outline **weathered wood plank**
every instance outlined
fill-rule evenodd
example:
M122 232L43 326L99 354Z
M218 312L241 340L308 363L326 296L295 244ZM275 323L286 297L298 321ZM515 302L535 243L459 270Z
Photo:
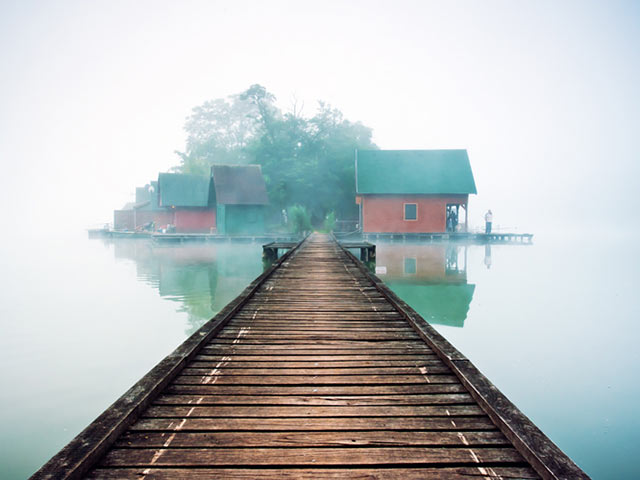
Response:
M274 350L330 350L328 349L347 351L368 349L372 351L389 349L407 353L415 352L432 351L428 347L418 341L361 341L323 340L319 341L313 340L309 341L301 340L274 340L266 341L245 339L240 336L235 340L231 339L216 339L207 345L207 350L214 348L231 348L239 350L253 349Z
M411 355L431 354L434 351L427 347L419 348L415 347L411 348L380 348L376 349L368 348L329 348L320 346L319 348L294 348L295 346L270 345L257 346L251 345L230 344L232 345L209 345L205 346L201 349L201 353L211 355L221 354L226 356L233 355L265 355L284 356L295 355L308 357L327 356L352 356L352 358L358 358L355 356L367 356L370 358L376 358L376 352L380 357L385 358L390 355L406 356Z
M220 361L258 363L266 364L269 362L285 362L292 365L296 362L307 363L311 362L320 363L334 363L336 364L362 362L364 364L375 364L375 362L390 362L395 364L398 362L414 362L420 366L422 362L441 361L435 353L431 352L415 354L382 354L378 355L372 354L355 354L317 355L313 354L305 355L280 355L274 354L268 355L258 352L249 352L243 351L242 353L225 355L221 353L215 354L206 354L204 353L194 358L206 361L212 361L216 363Z
M175 433L147 432L127 432L119 438L115 446L121 448L166 448L167 441L171 439L170 448L192 447L200 448L213 447L314 447L361 446L509 446L509 442L500 431L471 431L465 432L433 431L385 431L283 432L180 432Z
M333 480L435 480L501 480L533 480L541 478L529 467L506 467L502 466L480 467L474 466L464 467L379 468L335 468L327 469L315 468L311 469L299 468L279 469L275 468L263 469L196 468L184 469L158 468L100 468L92 471L87 478L91 480L133 479L158 480L172 480L186 478L197 480L246 480L250 479L265 480L316 480L320 479Z
M331 334L335 332L344 332L349 333L353 332L378 333L388 332L397 333L416 333L405 325L391 325L387 322L381 322L377 324L360 325L344 322L329 322L321 324L318 322L310 321L268 322L257 320L251 320L253 321L233 322L229 330L225 329L225 332L238 331L244 328L250 327L252 333L263 333L286 332L293 334Z
M338 395L367 395L371 396L396 394L403 395L438 393L467 392L460 383L422 384L397 384L375 385L333 385L329 386L317 385L298 386L294 385L235 385L205 384L193 384L181 385L173 383L164 391L168 393L185 393L231 395L296 395L315 396Z
M377 417L301 418L190 418L181 419L161 418L142 418L130 427L130 431L271 431L310 431L321 430L325 431L346 430L446 430L452 431L481 430L498 430L487 416L474 416L472 417Z
M279 357L274 357L262 356L260 360L236 360L237 356L227 357L221 355L217 356L212 356L200 355L196 356L190 366L196 368L203 368L213 365L217 365L222 362L231 368L244 369L267 368L308 368L312 367L316 369L347 368L384 367L417 367L433 365L443 365L443 362L434 355L430 357L424 356L417 357L415 360L341 360L333 361L308 359L303 361L296 357L296 360L279 359Z
M395 375L315 375L311 376L285 375L260 376L240 375L233 376L217 375L209 375L197 376L180 374L175 380L175 384L200 384L213 383L227 385L343 385L358 385L374 384L381 385L404 384L439 383L458 383L458 378L453 375L441 374Z
M254 404L259 405L316 405L320 406L339 405L348 405L352 406L361 405L441 405L471 404L475 403L472 397L467 393L444 393L401 395L318 396L303 396L287 395L283 396L269 395L232 395L182 394L170 394L166 393L155 399L155 404L172 405L223 405L227 404L240 405Z
M313 376L322 375L331 375L335 376L350 375L414 375L437 374L448 374L452 371L443 364L405 367L367 367L327 368L291 368L287 367L253 368L236 368L231 364L225 363L222 367L219 363L199 362L193 362L181 371L183 375L193 375L200 376L215 375L219 376L224 375L230 375L241 376L245 375L256 376L265 375L269 376L284 375L309 375Z
M485 413L476 405L464 405L424 406L420 405L406 406L306 406L244 406L240 405L226 406L202 406L197 404L182 406L154 405L150 407L142 414L142 418L195 418L218 417L224 418L239 417L281 418L304 417L328 417L332 418L343 417L412 417L423 416L427 417L444 416L448 417L467 416L481 416Z
M257 447L249 449L226 448L222 449L194 448L168 449L112 449L101 462L101 466L116 466L123 467L148 466L152 465L169 467L184 466L223 466L278 465L282 466L297 465L317 466L328 465L377 465L392 464L396 465L409 464L415 465L446 464L455 464L470 465L477 464L522 463L523 459L513 447L491 448L454 448L407 447L369 448L360 447L346 448L263 448Z
M298 342L314 342L320 340L359 341L400 340L414 340L420 338L413 332L369 332L361 330L353 332L342 331L326 332L308 332L270 331L259 331L244 329L222 333L216 338L223 339L235 339L241 337L244 344L249 342L247 340L261 341L260 343L272 341L279 342L283 340L294 340Z

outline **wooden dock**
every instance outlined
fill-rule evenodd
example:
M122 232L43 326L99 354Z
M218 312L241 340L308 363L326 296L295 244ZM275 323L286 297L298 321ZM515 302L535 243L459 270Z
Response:
M210 479L480 479L589 478L500 393L472 364L376 278L355 257L328 236L315 235L290 250L229 305L150 372L40 470L32 478L149 479L187 478Z
M168 244L197 243L245 243L268 242L290 242L297 236L290 234L269 234L269 233L246 235L227 235L204 233L165 233L142 231L124 231L101 229L88 229L88 238L130 239L142 239L151 240L157 243Z
M376 257L376 245L368 242L341 242L340 245L346 249L360 250L360 260L366 263L371 262L375 263ZM297 245L297 242L270 242L270 243L263 245L263 259L272 264L279 256L279 252L289 250L293 248Z
M533 234L525 233L502 233L498 232L489 234L485 233L459 232L436 232L432 233L364 233L360 236L366 241L416 242L433 243L453 242L471 244L494 244L531 245L533 240Z

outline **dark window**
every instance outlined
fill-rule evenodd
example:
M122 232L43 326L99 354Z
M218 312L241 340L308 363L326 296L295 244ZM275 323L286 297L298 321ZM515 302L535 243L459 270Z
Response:
M408 204L404 204L404 220L417 220L417 204L407 203Z

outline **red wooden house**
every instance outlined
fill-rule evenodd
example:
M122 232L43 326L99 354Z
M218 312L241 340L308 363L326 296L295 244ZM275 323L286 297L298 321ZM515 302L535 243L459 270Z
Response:
M182 174L160 173L158 179L158 190L159 206L164 208L173 213L173 219L172 223L175 227L177 232L198 232L207 233L214 232L216 228L216 214L215 195L212 185L212 180L210 176L203 176Z
M466 150L367 150L356 152L355 166L356 182L356 201L360 210L360 223L363 233L429 233L453 231L467 231L469 194L477 193L473 176Z

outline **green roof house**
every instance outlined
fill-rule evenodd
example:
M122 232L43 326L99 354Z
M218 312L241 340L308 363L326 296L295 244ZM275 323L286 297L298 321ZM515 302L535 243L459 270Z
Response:
M360 222L363 233L423 233L465 231L467 226L468 195L477 193L473 175L466 150L366 150L356 152L355 164L356 178L356 201L360 209ZM465 214L464 221L460 217L463 210Z
M215 199L212 188L212 182L210 177L193 175L168 173L160 173L158 177L158 205L174 217L168 223L175 225L176 232L199 232L206 233L215 232L216 226L216 220Z

